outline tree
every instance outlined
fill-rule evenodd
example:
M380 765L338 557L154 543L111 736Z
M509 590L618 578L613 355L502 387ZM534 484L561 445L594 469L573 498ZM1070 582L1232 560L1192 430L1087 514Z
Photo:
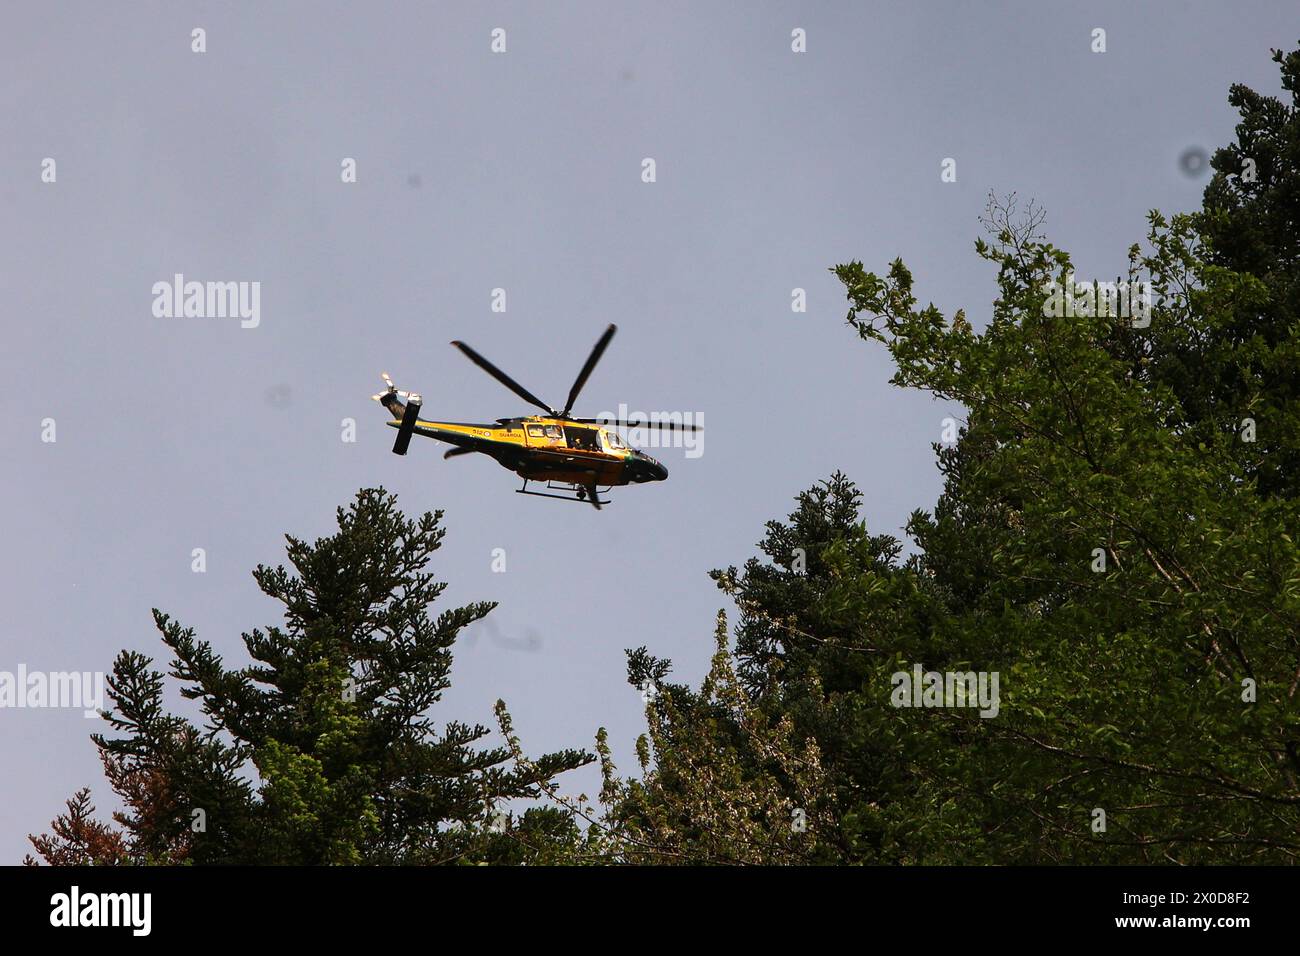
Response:
M128 861L128 850L120 830L94 819L95 808L90 801L90 788L83 788L66 802L67 812L56 817L51 826L52 834L30 838L39 856L49 864L56 866L111 866L123 864ZM24 860L25 865L36 866L36 859L29 855Z
M898 368L892 382L963 404L968 416L955 447L935 447L945 489L932 511L916 511L906 529L920 550L905 562L895 541L869 535L859 519L857 493L841 474L802 495L788 523L770 522L760 558L713 575L742 611L734 656L722 641L701 691L666 684L647 712L654 747L641 746L642 780L619 780L606 760L605 822L621 857L699 862L807 861L1135 863L1293 862L1300 847L1300 719L1295 706L1300 678L1300 559L1293 538L1300 438L1295 401L1296 197L1300 192L1295 110L1235 87L1231 99L1243 109L1242 144L1220 152L1203 212L1168 220L1153 211L1146 246L1129 249L1129 281L1149 278L1157 295L1149 327L1109 307L1066 314L1051 299L1074 273L1070 257L1040 235L1041 211L1018 218L1015 202L991 202L977 252L997 268L1000 293L983 328L916 302L911 274L900 260L880 276L853 262L835 268L850 300L849 323L862 339L885 344ZM969 706L899 707L891 692L894 676L914 666L1000 676L999 707L985 716ZM796 797L792 756L816 754L817 774L803 785L817 824L792 856L780 812ZM641 649L629 657L632 684L661 683L670 666ZM1268 425L1267 443L1243 441L1242 418L1254 409ZM1267 172L1257 183L1232 178L1247 153ZM1286 89L1297 91L1300 53L1281 58ZM764 760L765 740L777 739L785 760Z
M1280 66L1282 87L1291 94L1289 103L1236 84L1230 90L1229 101L1241 114L1236 141L1216 151L1211 163L1215 173L1205 192L1202 210L1194 217L1207 264L1258 278L1263 294L1249 301L1225 301L1197 328L1196 335L1157 335L1153 372L1173 387L1192 421L1222 428L1223 411L1232 409L1234 430L1240 431L1245 418L1253 421L1253 442L1239 442L1234 448L1263 495L1296 497L1300 491L1300 416L1297 412L1300 380L1300 49L1286 54L1274 50L1273 58Z
M170 676L182 682L182 696L199 702L208 722L202 728L163 709L164 678L143 654L124 652L116 659L108 689L113 708L107 719L119 736L94 735L112 784L129 808L120 817L130 862L322 864L413 864L520 859L517 848L501 849L498 830L505 801L538 796L541 783L594 758L571 749L537 758L525 773L503 766L511 754L505 747L477 748L489 728L451 721L440 731L427 714L448 686L453 644L461 629L486 615L494 605L480 602L430 616L429 609L445 588L427 568L445 533L439 512L408 520L384 489L364 489L348 509L337 509L337 533L310 543L287 537L290 568L258 566L253 575L263 593L283 605L284 623L242 635L253 665L229 670L211 645L158 610L153 613L164 642L174 655ZM545 813L525 816L527 828L563 836L565 823Z
M629 652L629 679L644 692L649 730L636 741L641 779L624 779L618 775L603 728L597 734L596 749L601 761L602 785L597 807L584 795L569 799L550 783L542 787L556 805L589 825L581 840L562 850L558 858L574 863L660 865L760 865L834 862L838 852L823 839L835 831L816 742L797 738L789 717L774 720L752 704L741 685L728 645L726 617L720 612L715 630L716 649L709 672L698 692L665 680L672 665L639 649ZM503 705L498 704L498 721L522 772L531 768Z
M640 778L619 777L603 729L596 740L604 784L596 807L583 796L571 801L548 786L548 796L589 824L575 861L699 865L804 864L909 861L897 808L914 798L913 743L886 725L896 718L890 710L863 706L862 685L887 681L900 649L923 637L926 581L898 562L900 545L891 536L870 536L859 516L860 492L840 473L801 494L788 523L770 521L761 547L771 563L750 559L742 574L733 567L712 574L741 610L736 647L731 649L725 612L718 615L711 668L698 690L667 680L673 665L642 647L628 652L628 680L645 697L648 732L637 741ZM522 753L505 714L499 712L504 736Z
M850 294L849 322L864 339L884 342L898 366L894 384L925 389L970 410L957 452L943 460L947 484L936 513L915 515L908 529L923 549L919 569L954 596L942 627L947 668L978 660L1003 676L998 719L971 722L969 714L951 713L948 722L969 724L970 735L933 776L934 786L994 838L971 846L987 858L1004 860L1225 862L1290 860L1297 849L1297 721L1292 704L1299 659L1291 635L1300 621L1300 558L1289 535L1297 516L1294 504L1265 497L1235 450L1230 408L1215 411L1215 428L1193 427L1177 393L1162 376L1145 373L1143 330L1107 310L1068 317L1050 305L1048 288L1073 273L1068 255L1044 242L1004 229L977 249L999 268L1000 295L986 329L975 333L960 313L949 323L933 306L917 308L910 272L897 260L884 278L851 263L835 270ZM1150 214L1150 253L1131 252L1131 271L1150 274L1160 296L1150 327L1194 330L1213 323L1221 308L1257 306L1264 297L1257 278L1207 263L1199 254L1194 219Z

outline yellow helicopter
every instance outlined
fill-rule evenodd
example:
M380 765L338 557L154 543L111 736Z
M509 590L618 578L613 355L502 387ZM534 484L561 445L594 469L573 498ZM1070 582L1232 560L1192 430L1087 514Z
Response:
M570 414L579 393L617 330L611 323L598 340L574 382L563 411L551 408L465 343L456 340L451 343L477 365L524 400L544 410L547 414L499 419L491 424L430 421L419 418L421 395L397 389L386 372L381 374L387 390L372 396L394 417L387 424L399 430L392 452L405 456L412 436L418 434L457 446L444 453L445 459L476 453L487 455L523 478L522 494L590 502L598 511L603 503L598 490L629 484L666 480L667 468L644 452L630 448L611 427L662 428L677 431L698 431L701 427L677 422L629 421L610 418L573 418ZM529 490L529 482L544 482L548 491Z

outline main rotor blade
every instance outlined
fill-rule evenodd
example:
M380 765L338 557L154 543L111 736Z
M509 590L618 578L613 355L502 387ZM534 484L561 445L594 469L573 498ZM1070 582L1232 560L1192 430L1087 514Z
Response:
M567 417L574 405L579 393L610 342L616 331L616 325L610 324L597 342L583 367L580 371L572 387L564 410L559 417Z
M450 343L464 353L469 359L520 397L551 415L555 414L554 410L469 346L461 341L453 341Z
M637 428L652 428L667 429L671 431L701 431L704 426L671 422L659 422L647 420L640 420L632 421L609 418L576 418L570 420L575 423L582 424L592 424L616 427Z

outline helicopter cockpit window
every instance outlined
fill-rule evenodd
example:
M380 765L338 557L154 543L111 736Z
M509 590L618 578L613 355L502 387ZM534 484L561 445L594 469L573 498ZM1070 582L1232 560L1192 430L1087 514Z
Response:
M540 425L527 425L528 436L538 438L544 437L544 427Z
M568 448L593 451L601 451L597 429L591 428L567 427L564 432Z
M545 428L545 434L546 438L559 439L563 437L560 427L555 425L547 425Z
M612 431L608 431L604 433L606 441L610 449L617 450L624 450L626 447L618 434Z

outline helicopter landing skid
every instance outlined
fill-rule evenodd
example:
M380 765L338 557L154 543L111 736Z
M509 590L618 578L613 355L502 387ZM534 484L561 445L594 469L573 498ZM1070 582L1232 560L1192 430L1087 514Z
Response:
M589 496L589 489L585 486L564 482L547 481L546 486L548 492L528 490L529 480L525 479L522 488L516 489L516 493L580 503L590 503ZM607 497L599 497L599 505L603 506L612 502ZM597 493L608 493L613 486L607 486L603 488L597 487ZM547 493L556 491L568 492L564 494Z

